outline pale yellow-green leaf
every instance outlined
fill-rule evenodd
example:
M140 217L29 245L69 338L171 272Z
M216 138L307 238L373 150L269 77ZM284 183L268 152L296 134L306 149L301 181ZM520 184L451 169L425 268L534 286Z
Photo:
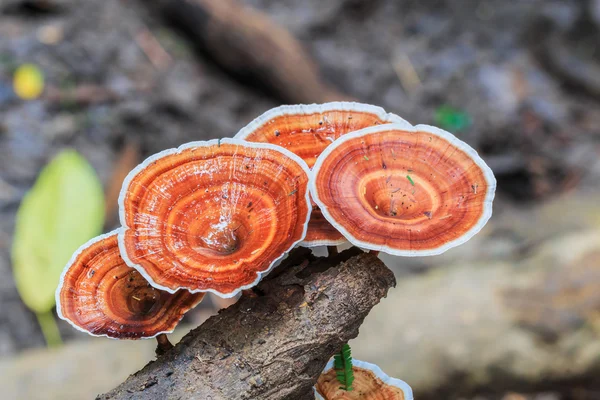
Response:
M26 305L38 314L51 310L55 303L54 295L62 270L78 247L101 232L104 219L104 198L102 186L94 170L80 154L73 150L65 150L57 156L43 169L33 187L24 197L17 214L12 253L13 271L18 291Z

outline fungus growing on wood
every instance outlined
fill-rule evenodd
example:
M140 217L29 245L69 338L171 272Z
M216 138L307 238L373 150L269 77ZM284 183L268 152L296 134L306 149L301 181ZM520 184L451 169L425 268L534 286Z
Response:
M381 107L351 102L333 102L322 104L281 106L268 111L254 120L237 134L235 138L253 142L271 143L286 148L301 157L309 167L313 166L317 158L327 146L344 134L371 126L392 123L410 126L405 120L391 113L386 113ZM332 246L342 244L347 240L323 217L317 205L313 202L313 210L306 237L301 244L308 247L325 245Z
M400 256L422 256L439 254L468 240L482 228L491 216L496 182L491 170L472 148L449 133L423 124L411 128L403 124L389 124L364 129L348 134L337 140L318 157L312 171L311 194L328 221L356 246Z
M197 305L205 294L193 294L183 290L172 294L152 287L135 269L128 267L120 256L117 238L117 230L90 240L76 251L64 270L56 294L57 313L59 317L67 321L77 329L95 336L104 336L120 339L134 339L154 337L162 333L171 332L186 312Z
M353 368L354 380L352 384L353 388L350 392L342 389L336 375L336 371L333 367L333 359L327 365L325 369L318 379L315 389L315 396L317 400L413 400L413 394L410 386L403 381L398 379L389 377L377 365L357 360L353 360Z
M192 292L212 292L223 297L231 297L243 289L254 286L266 272L296 244L303 240L310 213L308 187L309 169L299 157L280 147L264 143L251 143L234 139L221 139L204 142L194 142L156 154L135 168L126 178L119 199L121 223L125 229L119 234L119 246L126 262L139 271L156 287L172 292L182 287Z

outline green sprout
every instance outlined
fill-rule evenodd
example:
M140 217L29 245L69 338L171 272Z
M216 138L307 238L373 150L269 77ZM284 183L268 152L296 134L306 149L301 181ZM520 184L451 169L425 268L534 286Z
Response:
M340 353L334 355L334 367L336 374L337 380L343 385L339 388L348 391L353 391L352 384L354 380L352 361L351 350L349 344L344 344L341 349Z

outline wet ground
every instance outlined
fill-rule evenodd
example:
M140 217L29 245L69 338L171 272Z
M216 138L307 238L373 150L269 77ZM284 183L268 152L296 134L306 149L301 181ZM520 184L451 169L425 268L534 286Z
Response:
M415 123L441 124L444 109L467 118L457 135L479 150L496 174L500 188L496 208L505 215L524 207L533 207L568 191L591 192L600 189L600 93L599 74L598 24L593 14L581 14L584 2L542 1L446 1L342 0L298 2L291 0L245 0L291 31L311 53L327 82L360 101L376 104ZM150 15L140 2L111 0L99 1L55 0L49 8L34 7L35 1L4 0L0 4L0 357L18 354L21 350L45 345L35 318L21 302L13 282L9 257L16 209L44 164L63 147L75 147L93 164L108 191L117 184L112 177L125 148L136 148L142 157L185 142L234 135L244 124L281 101L266 91L227 75L208 58L196 55L187 41ZM45 72L48 89L43 99L26 102L19 100L10 89L13 68L25 62L38 64ZM166 65L157 65L144 47L148 32L170 56ZM416 269L430 268L437 261L414 261ZM63 323L60 328L66 340L77 335Z

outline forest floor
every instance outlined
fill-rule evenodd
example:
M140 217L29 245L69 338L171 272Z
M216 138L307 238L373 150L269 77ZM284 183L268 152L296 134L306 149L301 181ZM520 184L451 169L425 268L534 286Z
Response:
M498 177L497 215L485 242L439 258L409 260L386 259L400 276L465 259L501 257L522 248L524 242L540 239L542 226L516 237L503 218L527 218L531 211L566 194L575 193L581 198L600 191L600 41L600 19L582 11L584 2L477 0L396 1L392 0L308 0L244 0L246 4L262 10L297 37L317 63L325 81L358 101L379 105L411 122L445 126L479 151ZM255 117L282 102L278 97L251 82L231 77L206 56L196 54L189 42L153 16L140 3L130 0L48 0L40 9L33 0L1 0L0 5L0 357L14 356L23 350L45 346L34 315L21 302L12 277L10 253L16 210L42 167L61 149L73 146L92 163L108 192L121 183L113 179L127 149L133 149L137 159L189 141L231 136ZM12 93L12 71L23 63L35 63L45 72L46 95L35 101L22 102ZM157 63L147 43L169 55L166 63ZM66 340L81 336L64 323L60 330ZM544 393L530 397L539 400L563 399L560 393ZM109 205L108 230L116 224L115 208ZM501 395L506 400L526 399L517 394ZM196 323L203 316L191 315L187 322Z

